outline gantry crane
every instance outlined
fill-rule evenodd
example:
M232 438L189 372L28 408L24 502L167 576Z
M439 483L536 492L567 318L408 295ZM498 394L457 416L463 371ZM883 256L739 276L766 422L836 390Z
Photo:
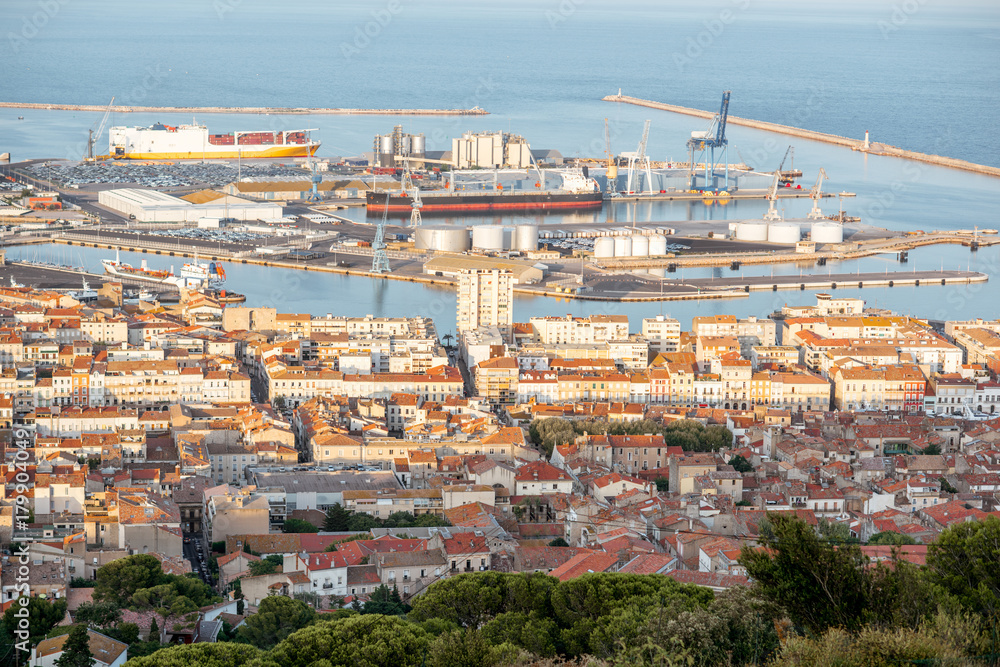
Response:
M810 197L813 201L813 205L812 208L808 214L808 219L823 219L824 217L818 205L822 195L821 190L823 179L829 180L824 168L820 168L816 184L810 189Z
M386 252L387 247L384 241L385 229L387 222L389 203L389 193L386 191L386 202L385 207L381 221L377 225L375 237L372 244L373 254L372 267L371 271L375 274L383 274L391 272Z
M644 128L641 140L635 153L629 157L627 184L626 191L630 194L634 193L633 180L637 169L642 169L646 172L647 189L652 192L652 184L650 162L646 150L647 143L650 124L650 120L647 119L644 124Z
M619 196L617 185L618 169L617 163L614 155L611 149L611 142L608 118L605 118L605 152L608 159L606 174L607 185L605 190L613 197Z
M88 148L87 161L93 161L94 157L93 150L95 141L99 140L104 130L110 115L115 97L113 96L99 124L96 133L96 137L93 129L88 129Z
M769 201L769 210L764 214L763 219L767 221L779 221L782 219L780 214L776 208L777 194L779 183L780 173L779 171L775 171L772 183L767 192L767 198Z
M724 183L722 190L728 191L729 187L728 160L728 141L725 135L731 91L723 91L722 100L719 113L714 117L709 129L704 132L693 132L687 143L689 151L689 177L691 189L696 189L696 165L698 161L696 157L696 151L704 164L704 188L715 190L716 149L721 149L720 158L725 166ZM708 155L706 160L706 151Z

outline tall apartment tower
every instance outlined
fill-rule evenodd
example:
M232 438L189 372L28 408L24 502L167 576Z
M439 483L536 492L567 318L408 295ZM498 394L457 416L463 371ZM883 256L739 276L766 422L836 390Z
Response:
M459 273L457 320L457 330L459 334L482 327L498 327L506 340L510 337L513 318L513 273L507 270L493 269L470 269Z

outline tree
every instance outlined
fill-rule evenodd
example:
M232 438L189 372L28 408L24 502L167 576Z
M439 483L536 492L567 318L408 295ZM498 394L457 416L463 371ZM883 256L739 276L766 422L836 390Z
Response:
M917 543L914 539L907 535L890 531L883 531L872 536L867 543L868 546L878 546L882 545L893 546L912 545Z
M403 511L391 513L383 522L381 527L388 528L409 527L413 526L416 519L412 513Z
M66 598L50 601L37 597L31 597L23 596L13 601L0 619L0 633L5 638L14 638L14 632L19 626L19 618L15 615L23 608L27 607L27 628L29 632L29 642L33 644L45 637L66 616ZM13 642L2 644L7 647Z
M669 478L662 476L658 476L654 481L656 488L659 493L669 493Z
M279 555L270 555L261 560L250 562L248 566L251 576L260 576L283 571L283 558Z
M84 603L79 606L73 614L74 621L80 623L84 623L96 628L102 628L114 625L121 620L121 607L111 602L93 602L91 603Z
M347 530L348 521L352 513L339 503L336 503L327 509L323 530L327 532L342 532Z
M867 560L856 545L833 545L820 539L810 526L798 518L770 512L769 516L774 538L762 536L761 544L765 549L756 549L744 544L740 560L763 598L786 608L793 623L820 634L830 627L843 627L851 631L860 627L867 604L865 574Z
M93 655L90 649L88 632L85 626L76 624L70 632L62 647L62 653L55 663L56 667L91 667L94 662Z
M994 618L1000 611L1000 538L1000 520L995 516L988 516L985 520L953 524L944 530L929 546L927 556L928 581L947 599L952 600L971 612Z
M160 649L151 655L143 657L130 657L128 663L129 667L240 667L259 661L263 655L260 650L247 644L224 642L218 643L205 643L183 644ZM132 656L132 647L130 646L128 655Z
M564 538L560 537L549 542L547 546L554 547L569 547L569 544Z
M923 455L940 455L942 452L940 445L933 443L924 448L922 452Z
M316 617L316 612L304 602L283 596L270 596L261 601L257 613L247 618L245 623L237 629L237 639L261 649L270 649L293 633L312 624Z
M376 588L371 594L368 601L362 604L361 614L380 614L390 616L395 615L402 616L411 610L410 606L404 603L395 584L391 590L384 584Z
M200 607L192 599L180 593L174 585L168 583L138 590L132 597L131 605L138 610L151 611L159 616L164 624L162 631L166 630L167 620L172 617L181 617L196 613ZM149 633L152 637L152 627ZM161 633L160 640L164 638Z
M938 479L941 485L941 490L946 493L956 494L960 491L951 484L946 477L943 476Z
M267 662L278 667L298 667L302 665L350 665L356 667L415 667L424 661L430 638L422 628L397 616L365 615L353 615L310 626L291 635L270 652Z
M315 533L319 532L319 528L304 520L298 519L286 519L281 530L285 533Z
M126 608L136 591L158 585L164 579L160 563L154 556L147 554L137 554L110 562L97 570L97 583L94 588L93 599L97 601L107 601Z
M836 544L844 544L849 543L858 544L859 540L851 534L849 526L845 523L829 521L826 519L818 519L817 531L821 539Z
M753 467L749 461L742 455L734 455L728 460L728 465L732 466L737 472L744 473L749 473L753 471Z
M721 448L733 446L733 434L724 426L716 424L707 427L702 434L700 438L702 446L706 448L705 451L716 451Z
M353 513L348 522L348 530L353 531L368 531L381 525L381 522L376 518L364 513Z

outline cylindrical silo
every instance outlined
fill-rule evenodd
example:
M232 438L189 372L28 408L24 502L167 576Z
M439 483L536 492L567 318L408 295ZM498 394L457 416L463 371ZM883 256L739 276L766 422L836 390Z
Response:
M631 248L633 256L644 257L649 255L649 241L648 237L638 234L631 236Z
M509 250L513 248L514 236L514 232L513 228L503 228L503 250Z
M811 227L811 240L818 244L834 244L843 242L843 229L842 225L832 222L814 222Z
M473 227L472 238L472 246L477 249L499 251L505 249L504 240L504 228L500 226L488 225L481 225Z
M393 139L392 135L381 135L379 138L379 152L383 154L393 154Z
M409 155L411 152L411 146L412 144L410 135L403 135L401 138L401 155Z
M595 242L594 253L595 258L610 258L615 256L615 240L611 237L601 237Z
M667 241L665 236L658 234L649 237L649 256L659 256L667 254Z
M779 222L769 225L767 239L769 243L784 244L793 244L798 243L801 239L801 229L799 224L790 222Z
M413 155L422 156L425 154L425 136L421 133L416 135L412 135L411 150Z
M469 231L465 227L442 226L426 226L417 228L415 235L415 247L419 250L434 250L446 252L464 252L470 249Z
M619 236L614 238L614 257L628 257L632 255L632 241L630 236Z
M522 224L515 227L514 241L512 249L519 251L533 251L537 249L539 233L538 225L529 224Z
M762 242L768 240L768 225L764 222L743 222L737 224L736 231L736 240Z

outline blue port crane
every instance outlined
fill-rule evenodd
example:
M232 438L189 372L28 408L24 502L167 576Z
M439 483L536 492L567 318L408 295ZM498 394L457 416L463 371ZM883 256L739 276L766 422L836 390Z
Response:
M701 132L693 132L687 143L689 151L689 167L690 189L729 190L728 157L728 141L725 135L731 91L727 90L723 92L720 110L715 116L711 125L707 131ZM724 166L723 188L717 187L716 167L720 164L716 160L716 153L719 149L719 159ZM703 181L700 188L697 182L698 171L696 166L699 161L704 163L704 170Z

